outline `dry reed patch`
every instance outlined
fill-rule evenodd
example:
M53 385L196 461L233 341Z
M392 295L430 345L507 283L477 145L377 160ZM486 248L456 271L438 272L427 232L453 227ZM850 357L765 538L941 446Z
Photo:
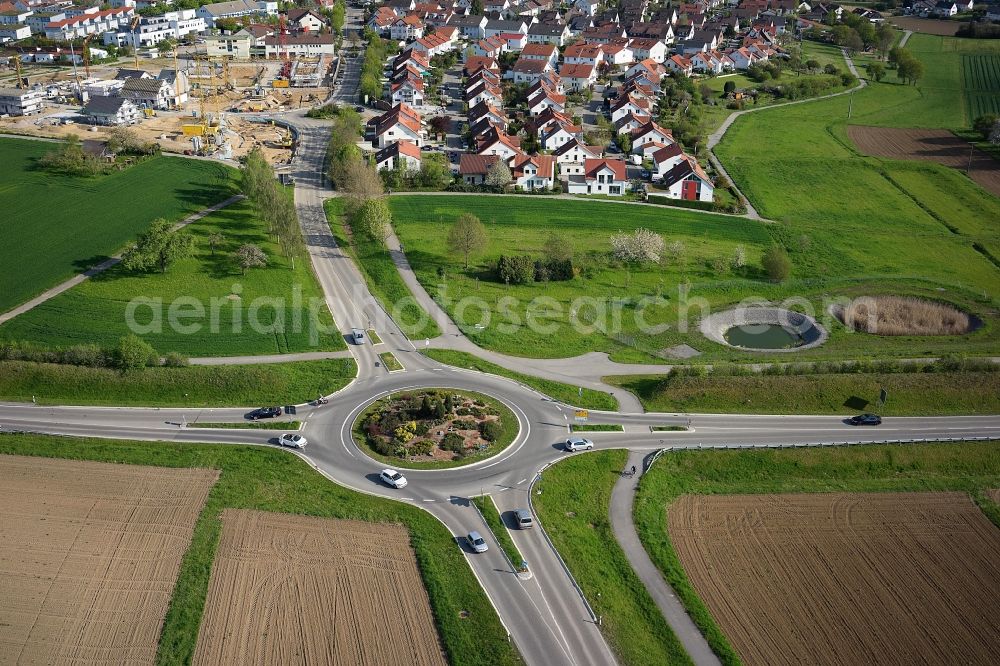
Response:
M988 498L996 504L1000 505L1000 489L988 489L985 493Z
M375 664L442 665L445 661L434 624L427 594L418 571L407 531L403 526L229 509L222 513L223 528L212 570L194 661L200 665L239 664Z
M191 540L195 522L219 473L211 469L177 469L0 455L0 664L153 664L160 633L184 554Z
M874 296L855 299L835 313L844 325L857 331L886 336L913 335L960 335L969 332L975 326L975 319L967 314L948 304L912 297L886 296Z
M668 507L669 536L691 582L746 666L794 664L993 664L1000 649L1000 608L994 596L1000 587L1000 533L964 492L921 493L840 493L734 496L685 496Z

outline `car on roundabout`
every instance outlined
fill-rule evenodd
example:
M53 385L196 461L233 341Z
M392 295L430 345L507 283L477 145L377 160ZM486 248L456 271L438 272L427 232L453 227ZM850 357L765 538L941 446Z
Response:
M304 448L308 442L304 436L296 433L285 433L280 436L278 440L279 445L299 449Z
M476 553L482 553L488 551L488 544L478 531L472 531L466 536L466 540L470 548Z
M564 450L568 452L574 452L584 450L592 450L594 446L593 442L588 439L580 437L571 437L566 439L563 445Z
M882 419L879 415L867 413L863 414L857 415L848 419L848 424L855 426L876 426L881 425Z
M380 472L379 477L381 481L396 489L400 489L406 487L408 483L405 477L398 471L390 469L385 469Z

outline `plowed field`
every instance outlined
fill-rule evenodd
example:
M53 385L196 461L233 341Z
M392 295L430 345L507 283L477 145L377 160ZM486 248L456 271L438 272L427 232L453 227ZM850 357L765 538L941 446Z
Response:
M437 665L445 663L432 617L428 597L419 574L407 531L401 526L227 509L223 514L223 530L213 566L194 662L206 666L233 664L382 664Z
M925 160L964 171L969 167L970 144L944 130L905 129L859 126L848 126L847 133L863 154L873 156L904 160ZM972 153L972 165L969 175L979 185L996 196L1000 196L1000 163L988 154L975 149Z
M668 524L671 540L692 584L745 664L995 664L1000 648L1000 607L995 600L1000 584L1000 532L964 493L942 493L856 494L837 493L741 496L685 496L669 507Z
M194 525L218 473L210 469L173 469L0 455L0 664L92 664L123 665L153 663L163 622L184 553L190 543Z
M943 36L954 36L961 25L960 22L916 17L910 16L891 17L890 22L905 30L911 30L915 32Z

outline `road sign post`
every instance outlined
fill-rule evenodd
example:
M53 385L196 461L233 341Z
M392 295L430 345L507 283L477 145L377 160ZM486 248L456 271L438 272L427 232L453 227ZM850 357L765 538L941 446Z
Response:
M579 422L585 423L589 420L589 410L575 410L574 421Z

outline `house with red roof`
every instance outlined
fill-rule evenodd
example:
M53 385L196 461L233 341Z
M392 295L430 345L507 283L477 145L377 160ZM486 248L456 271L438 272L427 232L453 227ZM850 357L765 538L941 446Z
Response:
M579 64L564 64L560 70L559 75L566 88L571 91L581 91L589 88L595 84L597 79L597 69L593 64L585 63Z
M416 110L404 103L398 103L384 114L373 119L369 122L372 127L372 142L374 147L383 148L397 141L409 141L418 147L423 144L425 133L422 127L421 116Z
M584 164L587 159L598 159L602 157L603 151L600 146L593 146L585 144L581 139L575 138L556 149L552 154L555 158L562 175L582 175L584 171Z
M602 158L598 159L587 158L584 163L584 173L577 175L569 175L566 181L566 191L571 194L595 194L613 196L622 196L628 191L629 187L626 164L623 160Z
M397 141L376 152L375 160L376 170L392 170L398 167L405 171L418 171L421 166L421 151L416 145L408 141Z
M558 59L559 53L558 49L555 45L546 43L528 43L521 51L520 58L525 59L538 60L548 62L550 66L554 68Z
M672 198L693 201L713 202L715 186L694 157L685 154L683 159L664 174L661 178L661 182L667 188L668 196Z
M493 154L477 154L463 153L460 155L459 168L459 175L463 183L469 185L479 185L484 183L487 175L492 167L503 158L501 156Z
M526 190L545 189L551 189L555 182L555 157L551 155L527 155L522 153L514 157L509 164L513 178L513 184Z
M666 145L676 143L670 130L663 128L652 120L641 127L632 131L632 152L636 154L641 154L643 146L647 143L652 142L657 142Z
M514 65L508 74L508 78L512 78L515 83L533 83L538 80L545 73L552 71L552 64L548 61L519 58Z

